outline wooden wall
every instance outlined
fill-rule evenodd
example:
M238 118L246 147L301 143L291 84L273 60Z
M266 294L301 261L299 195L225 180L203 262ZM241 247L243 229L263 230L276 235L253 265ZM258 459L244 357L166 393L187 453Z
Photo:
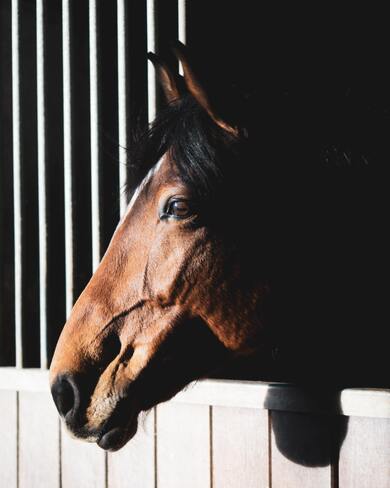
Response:
M139 431L134 439L119 452L107 454L97 446L72 439L62 427L46 385L47 372L0 370L0 486L24 488L90 488L177 488L279 488L390 488L390 390L345 390L337 396L337 406L321 405L313 401L319 396L285 385L270 385L252 382L203 381L141 418Z

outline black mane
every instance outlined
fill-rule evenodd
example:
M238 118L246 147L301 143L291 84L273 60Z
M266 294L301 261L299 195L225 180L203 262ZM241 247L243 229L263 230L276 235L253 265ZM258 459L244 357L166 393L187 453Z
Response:
M130 151L129 180L127 191L130 196L151 168L165 152L170 151L184 181L190 185L196 196L203 200L219 193L221 186L230 194L233 189L236 194L243 186L253 192L259 191L259 180L281 178L282 174L291 179L310 178L313 173L331 168L348 168L351 174L362 168L386 164L390 157L390 147L387 136L390 125L390 120L384 107L382 112L375 106L354 100L350 93L336 96L333 103L322 104L319 97L306 99L298 93L285 94L276 92L253 94L242 102L236 117L248 136L237 140L217 126L192 97L188 95L161 110L149 129L134 137L135 141Z
M191 188L195 196L202 200L210 198L222 181L227 166L235 160L238 153L235 149L238 145L234 139L217 126L191 96L188 95L181 100L166 106L158 115L148 130L135 139L134 149L130 152L130 182L127 189L129 197L147 173L165 153L169 151L179 170L182 178Z

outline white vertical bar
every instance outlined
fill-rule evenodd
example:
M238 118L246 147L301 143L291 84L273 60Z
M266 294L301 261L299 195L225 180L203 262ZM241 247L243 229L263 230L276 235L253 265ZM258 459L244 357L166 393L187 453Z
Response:
M92 269L95 271L100 261L100 222L99 167L100 152L99 145L99 121L98 98L98 53L97 40L98 42L97 23L96 0L89 0L89 55L90 77L90 132L91 154L91 209L92 231Z
M156 113L156 76L155 71L153 65L149 61L148 66L148 122L151 123L155 119ZM155 0L147 0L147 51L155 53L156 49L155 22Z
M126 9L125 0L117 0L117 9L118 63L118 127L119 149L119 192L120 216L123 216L127 205L125 189L127 178L127 170L126 166L127 158L127 154L126 150L128 146L127 131L127 99L126 95L127 91L126 41Z
M146 16L147 26L147 51L155 53L156 51L156 33L155 2L158 0L147 0L146 8L147 6ZM148 122L149 124L156 118L156 77L155 70L151 62L148 62L147 74L148 76ZM156 476L157 470L157 409L155 406L152 411L153 419L154 437L153 435L154 444L153 448L154 452L155 480L155 486L157 486L157 480Z
M36 0L36 31L37 53L37 130L38 164L38 214L39 236L39 277L40 323L40 365L42 369L47 369L47 296L46 292L48 283L47 282L47 218L46 195L46 169L45 164L46 160L45 135L45 91L44 68L44 9L43 0Z
M13 124L13 192L14 214L14 269L15 291L15 357L16 367L20 368L23 366L22 349L22 226L21 203L21 176L20 115L20 91L19 68L19 0L12 0L11 14L12 18L12 102Z
M74 295L73 256L73 207L72 168L72 142L71 119L71 81L70 36L70 0L62 0L62 33L63 67L63 108L64 142L64 196L65 218L65 274L66 286L66 313L68 318L73 305Z
M178 39L184 44L186 44L186 0L178 0ZM183 70L180 62L179 64L179 74L183 75Z

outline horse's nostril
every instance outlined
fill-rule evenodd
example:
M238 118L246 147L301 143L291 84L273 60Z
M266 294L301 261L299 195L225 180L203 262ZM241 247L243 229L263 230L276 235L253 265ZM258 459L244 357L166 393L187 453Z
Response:
M99 361L101 369L105 369L110 362L119 354L122 346L120 339L117 334L114 333L107 335L102 344L102 350L101 355Z
M66 417L70 412L76 412L79 401L79 392L76 383L74 379L71 375L61 375L53 384L51 388L52 395L57 408L62 417Z

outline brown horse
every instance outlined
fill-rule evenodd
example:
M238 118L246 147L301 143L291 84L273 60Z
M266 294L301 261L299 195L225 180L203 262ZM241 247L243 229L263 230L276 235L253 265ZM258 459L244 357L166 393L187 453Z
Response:
M136 433L138 413L170 398L193 379L213 374L222 367L236 377L243 370L252 377L304 381L326 381L332 384L383 383L375 374L383 370L382 355L369 352L378 349L367 337L366 328L376 315L367 285L376 258L363 259L362 250L377 233L377 218L372 216L373 185L363 164L356 169L318 164L309 131L311 121L305 125L305 145L301 145L303 126L292 119L291 111L263 100L263 123L245 116L245 110L220 111L195 74L184 46L178 44L175 51L184 69L184 79L175 74L155 55L150 55L169 103L137 146L132 162L137 173L130 203L95 274L76 303L57 344L50 371L53 399L68 428L76 435L109 450L119 449ZM370 357L375 375L368 375L366 358Z

